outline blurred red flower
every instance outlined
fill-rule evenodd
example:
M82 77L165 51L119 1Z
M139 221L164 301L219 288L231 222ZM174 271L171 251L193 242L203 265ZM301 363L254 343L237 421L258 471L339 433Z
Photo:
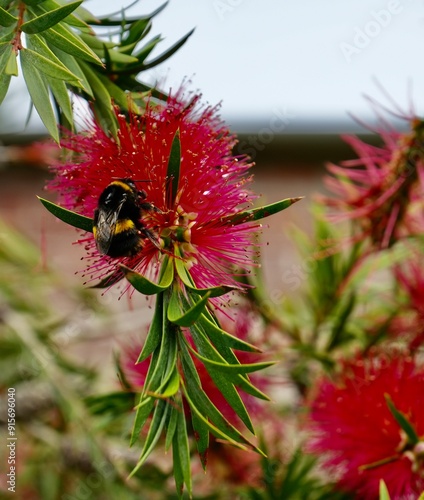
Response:
M417 229L412 210L412 201L420 200L421 212L424 207L423 203L424 189L424 142L422 136L423 123L416 118L411 118L411 132L402 133L382 128L377 131L384 143L380 147L369 144L356 137L344 136L343 138L352 148L359 158L342 162L340 166L332 164L326 166L331 175L326 178L326 185L337 197L324 197L323 200L328 207L337 209L337 213L328 214L331 221L353 220L358 233L354 236L358 242L369 236L375 248L387 248L397 239ZM415 213L418 208L414 206Z
M345 362L343 371L335 380L325 379L318 383L315 396L310 405L310 414L307 426L311 434L307 449L322 456L322 465L336 478L340 488L355 494L355 498L363 500L378 498L380 478L385 481L392 499L415 500L424 488L424 441L412 444L389 409L386 398L390 397L396 407L410 422L418 436L424 436L424 367L411 357L399 353L391 355L374 353L368 357Z

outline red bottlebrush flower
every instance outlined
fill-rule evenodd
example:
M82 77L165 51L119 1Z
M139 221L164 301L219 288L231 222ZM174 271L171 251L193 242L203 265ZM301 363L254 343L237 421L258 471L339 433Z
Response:
M187 100L182 90L168 98L164 105L148 101L143 116L130 116L130 122L117 112L118 128L118 141L104 132L98 124L93 123L90 132L68 136L62 145L79 154L74 162L57 165L54 169L57 177L48 185L59 193L59 202L65 207L92 218L102 192L113 181L117 179L145 180L140 186L146 193L146 201L154 206L154 210L145 213L142 222L165 247L166 252L173 253L174 245L178 245L197 288L204 288L222 285L239 286L235 279L233 265L245 269L252 264L253 256L252 235L260 225L254 222L246 222L236 225L231 222L231 218L251 206L254 196L249 189L251 177L247 175L251 164L246 157L232 156L232 149L236 141L217 114L217 107L199 107L199 95ZM153 280L157 275L162 252L147 237L140 251L135 256L112 258L100 254L96 248L94 237L90 234L81 240L88 252L86 273L91 281L115 274L110 284L116 281L117 266L122 263ZM179 130L181 153L180 173L177 192L171 196L172 180L166 177L172 142Z
M330 163L327 167L332 176L326 178L327 187L339 198L323 198L328 207L337 209L338 213L328 215L332 221L339 221L349 219L354 220L359 229L358 240L370 237L373 244L378 248L388 247L398 238L410 232L413 222L405 223L410 218L411 198L417 198L416 189L421 193L421 211L424 191L424 176L422 122L415 118L411 119L411 131L405 134L381 129L378 132L384 142L381 148L366 143L356 137L342 137L358 155L358 159L342 162L340 167Z
M337 477L339 488L356 494L356 498L363 500L378 498L379 484L380 479L384 479L392 499L415 499L424 490L424 443L420 441L412 445L390 410L386 398L390 397L396 409L406 417L418 436L424 436L424 367L417 364L413 358L397 354L390 357L382 354L374 354L368 358L346 362L343 371L335 381L325 379L318 384L317 393L311 404L308 427L312 434L308 449L322 455L323 465Z

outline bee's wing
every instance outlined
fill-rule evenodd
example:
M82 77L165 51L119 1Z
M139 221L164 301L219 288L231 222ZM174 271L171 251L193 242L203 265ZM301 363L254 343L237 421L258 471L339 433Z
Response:
M103 209L99 209L96 215L96 234L95 238L98 251L103 254L107 255L114 236L117 222L119 215L119 210L110 210L102 208Z

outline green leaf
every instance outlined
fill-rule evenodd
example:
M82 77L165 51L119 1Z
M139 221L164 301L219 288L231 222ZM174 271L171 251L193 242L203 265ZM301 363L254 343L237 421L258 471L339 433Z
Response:
M277 213L289 207L303 198L304 197L298 197L292 198L285 199L275 203L262 207L251 209L237 214L224 217L219 221L223 224L228 223L236 225L247 222L259 220L269 216Z
M228 375L229 379L233 380L232 375L236 374L246 374L261 370L272 366L278 362L272 361L256 363L244 364L231 364L219 362L214 361L201 355L188 345L189 350L197 358L205 365L220 370Z
M159 294L156 300L155 312L144 344L141 352L137 361L137 363L140 363L149 357L153 352L159 344L162 334L163 308L163 294Z
M22 48L20 54L22 63L25 60L26 65L31 65L43 73L50 77L68 81L72 84L81 87L81 85L76 76L69 72L60 62L60 65L44 56L30 49L26 49Z
M55 47L52 47L52 51L63 64L67 68L75 75L81 84L81 88L93 99L94 98L92 90L88 81L85 75L77 62L74 57L70 55ZM33 38L37 35L34 35L30 38Z
M102 66L102 62L94 52L76 35L68 28L62 24L57 24L54 28L50 28L44 31L43 34L44 38L50 43L58 48L71 55L94 64Z
M327 351L331 351L333 349L337 347L343 342L344 338L345 328L349 318L356 304L356 296L354 293L350 293L347 298L345 302L338 313L331 331L329 342L327 347Z
M136 290L145 295L155 295L169 288L173 281L174 274L173 261L166 256L162 265L164 270L158 284L154 283L146 278L142 275L134 271L121 263L120 267L124 273L126 278Z
M117 43L110 41L105 41L95 35L95 33L89 34L83 33L79 35L82 40L94 51L99 51L103 56L105 47L109 49L116 47Z
M196 413L192 412L191 417L194 434L195 439L200 460L204 471L206 470L207 460L207 452L209 445L209 429L203 420L200 419Z
M59 144L59 134L55 115L51 103L47 85L41 74L39 72L25 56L21 58L21 64L24 78L32 101L40 117L48 131L54 140Z
M81 61L79 64L86 77L89 84L93 92L95 100L93 104L98 119L101 123L103 129L108 132L109 131L116 137L118 127L116 117L112 107L111 97L108 91L103 84L98 73L93 70L89 65Z
M56 25L74 11L84 0L79 0L74 2L69 3L50 11L36 17L27 22L23 23L21 27L22 31L28 34L33 34L41 32Z
M197 416L200 421L216 436L224 439L236 445L239 443L245 444L261 454L264 454L245 438L221 413L210 400L201 386L200 380L193 361L188 351L186 341L179 342L180 349L181 361L184 374L184 378L181 383L184 394L192 410Z
M194 283L190 275L187 270L186 265L182 258L176 258L175 261L175 266L179 277L186 287L191 291L201 296L208 294L210 298L218 297L223 295L238 288L229 286L218 286L209 288L205 288L199 289L194 286ZM181 252L180 254L179 249L176 253L177 257L181 257Z
M131 24L130 28L126 31L126 35L122 39L122 45L126 46L131 45L136 45L145 35L147 30L151 29L152 23L150 19L140 19Z
M78 229L88 232L93 232L93 221L91 218L83 216L59 206L45 199L38 197L38 198L48 211L64 222Z
M75 14L70 14L64 18L64 22L68 24L76 27L87 32L92 32L92 28L83 20L76 16L81 12L82 7L78 7L75 11ZM46 12L50 12L51 11L62 7L62 4L58 3L53 0L42 0L40 7L42 9Z
M140 114L140 110L133 100L130 98L129 94L120 88L120 87L110 80L110 78L105 75L98 73L97 75L100 81L103 85L112 99L114 103L124 110L129 110L136 114Z
M167 315L169 321L183 327L188 327L194 324L202 313L207 305L209 299L209 295L207 294L202 297L202 299L195 303L188 309L184 311L181 310L181 304L180 295L175 289L171 295L168 308Z
M0 104L2 103L7 93L9 86L11 78L11 75L4 74L0 74Z
M171 410L171 414L168 421L167 426L167 430L165 444L165 451L168 451L172 443L172 442L177 425L178 415L181 410L182 409L175 407L177 406L172 406Z
M9 54L6 64L5 68L5 72L7 75L14 76L18 76L18 72L17 55L16 53L13 49Z
M390 495L386 485L383 479L380 479L379 486L379 500L390 500Z
M73 113L72 106L68 91L66 85L64 81L53 78L47 78L48 84L63 114L66 118L70 124L73 124Z
M0 26L2 26L7 27L17 23L18 22L18 18L12 15L2 7L0 5Z
M108 55L107 56L108 60L112 63L129 65L130 64L136 63L139 61L138 60L135 56L123 53L117 50L108 50L105 46L104 48L104 53Z
M161 54L161 55L145 64L144 63L143 70L149 69L163 62L176 52L187 40L191 36L195 29L193 29L189 32L172 46L167 50Z
M140 458L136 466L129 475L130 478L135 474L144 463L160 438L163 428L167 420L170 408L170 404L166 401L160 399L158 402L151 421L148 434L146 438Z
M400 412L396 407L390 395L386 393L385 395L386 403L390 411L397 422L401 428L405 433L407 435L408 439L410 445L415 446L420 440L413 426L404 413Z
M7 93L11 79L11 76L4 72L8 60L13 49L11 44L8 42L0 44L0 104L2 103Z
M152 357L142 393L140 397L140 401L138 405L130 443L130 447L135 443L141 430L152 410L156 400L150 394L160 394L161 389L166 385L171 377L176 364L177 348L177 341L175 332L171 330L167 324L164 311L163 310L161 333L161 342L155 350Z
M171 197L168 201L168 206L172 206L174 204L178 189L179 185L180 171L181 153L180 134L178 129L175 134L171 147L168 163L166 179L167 179L167 187L166 185L167 195Z
M173 440L173 454L174 472L177 471L177 474L175 474L177 493L180 497L182 495L184 483L185 483L189 495L191 498L192 492L191 472L190 463L190 454L185 415L183 409L178 412L177 427Z
M161 392L160 397L165 399L173 397L178 391L180 386L180 376L178 370L175 365L170 377L163 391Z
M90 286L90 288L97 289L99 289L108 288L122 280L124 277L123 273L118 269L113 272L100 280L99 282L94 285Z
M219 369L214 368L209 365L205 365L206 368L213 381L221 393L229 404L249 430L254 434L254 429L250 417L240 396L226 373L225 374ZM195 344L200 354L212 360L220 362L225 361L224 359L217 351L200 329L193 327L191 330L191 334Z
M225 347L238 350L249 352L262 352L259 348L232 335L222 329L215 324L209 317L209 319L203 315L199 318L199 322L210 339L220 352Z

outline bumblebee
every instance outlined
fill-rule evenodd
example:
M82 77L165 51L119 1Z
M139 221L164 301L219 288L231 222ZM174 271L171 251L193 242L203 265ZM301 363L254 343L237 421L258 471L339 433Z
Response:
M130 179L117 179L110 183L100 195L97 208L94 213L93 228L93 233L98 251L102 254L112 257L134 256L142 250L144 241L147 237L155 246L160 247L155 235L143 224L142 219L143 212L157 210L149 203L145 201L146 195L145 191L138 190L134 182Z

